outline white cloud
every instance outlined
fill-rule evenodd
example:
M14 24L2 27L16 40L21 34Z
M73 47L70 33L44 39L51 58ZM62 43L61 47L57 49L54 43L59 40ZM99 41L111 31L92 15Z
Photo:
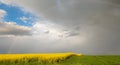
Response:
M0 35L31 35L31 28L26 27L24 26L20 26L15 23L11 22L0 22Z
M58 38L64 38L71 37L78 36L80 32L79 31L75 31L71 29L67 29L65 26L59 25L49 21L43 21L39 20L34 24L32 30L33 28L33 35L48 35L48 37L52 37L57 39Z
M59 29L58 26L53 23L46 21L40 21L45 23L36 22L34 26L33 27L33 35L41 36L42 34L43 37L46 36L49 38L54 39L59 39L63 38L59 36L64 36L64 31L62 31L62 27L60 25Z
M19 20L21 20L25 23L27 23L29 20L30 19L24 16L23 16L19 18L21 19Z
M1 22L6 14L7 16L7 12L5 10L1 9L0 10L0 20Z
M0 3L10 4L12 2L9 0L0 0Z

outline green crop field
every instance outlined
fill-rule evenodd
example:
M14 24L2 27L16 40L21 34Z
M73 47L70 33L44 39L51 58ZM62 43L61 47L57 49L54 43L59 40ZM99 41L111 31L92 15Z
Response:
M51 55L48 56L47 54L47 60L45 59L46 60L41 60L36 57L39 57L39 54L38 56L34 56L30 58L25 58L27 59L24 58L20 59L22 58L15 60L11 59L13 60L3 60L5 59L1 60L0 61L0 65L120 65L120 55L78 55L72 54L74 55L70 54L65 55L67 54L61 55L59 53L59 57L56 55L56 57L53 56L49 57ZM1 55L0 60L2 57ZM64 58L59 58L61 57L62 57ZM56 60L53 59L57 58L56 59ZM20 55L17 57L18 58ZM6 57L7 59L7 56ZM53 60L55 61L52 61Z

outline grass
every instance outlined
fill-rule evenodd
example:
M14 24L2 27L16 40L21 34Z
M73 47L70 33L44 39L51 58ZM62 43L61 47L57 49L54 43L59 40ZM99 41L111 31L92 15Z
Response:
M78 56L73 56L70 58L61 62L61 65L120 65L120 55L95 55L97 56L93 55L82 55L84 56L76 57Z
M85 55L70 53L56 53L54 54L0 54L0 65L120 65L120 55Z

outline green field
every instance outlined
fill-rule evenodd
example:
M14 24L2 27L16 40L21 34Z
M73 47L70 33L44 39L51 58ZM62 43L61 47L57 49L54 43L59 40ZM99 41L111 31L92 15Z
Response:
M120 56L118 55L111 55L107 56L109 55L104 56L106 55L102 56L97 56L83 55L85 56L78 57L74 56L68 59L61 62L60 65L120 65Z
M95 55L97 56L93 55L84 55L80 56L72 56L64 60L54 62L40 61L36 59L35 58L30 61L25 62L27 61L16 61L12 62L8 61L0 61L0 65L120 65L120 55L97 55L99 56Z

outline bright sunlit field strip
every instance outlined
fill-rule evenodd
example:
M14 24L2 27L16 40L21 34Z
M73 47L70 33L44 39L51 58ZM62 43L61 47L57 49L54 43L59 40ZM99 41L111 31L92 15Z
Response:
M7 61L5 60L13 61L17 61L15 60L20 61L29 61L36 60L39 61L37 60L46 61L50 61L48 62L54 61L58 61L63 60L72 56L81 56L82 54L66 53L51 53L49 54L0 54L0 61Z

